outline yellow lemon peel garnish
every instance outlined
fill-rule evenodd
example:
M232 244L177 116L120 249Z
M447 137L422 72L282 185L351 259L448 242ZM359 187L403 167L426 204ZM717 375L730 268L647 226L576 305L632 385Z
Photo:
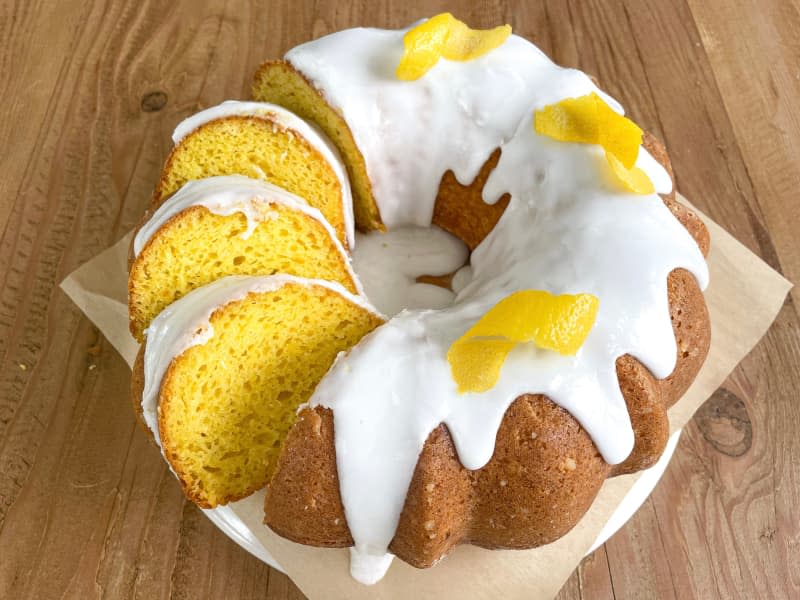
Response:
M617 179L629 190L637 194L651 194L655 192L654 186L651 180L643 170L637 167L626 169L622 163L612 154L607 152L606 157Z
M469 61L488 53L502 44L512 34L512 28L508 24L485 30L472 29L462 22L454 18L442 55L445 59L456 61Z
M468 339L462 338L452 345L447 355L452 375L458 386L458 393L471 392L481 392L491 389L498 381L501 368L507 356L516 345L516 342L500 338Z
M638 194L649 194L654 192L653 184L642 170L635 167L643 132L633 121L615 112L595 92L576 98L568 98L557 103L546 106L534 113L534 129L538 133L559 141L597 144L603 147L612 170L616 177L628 190Z
M396 72L398 79L409 81L420 78L442 58L457 61L466 61L482 56L502 44L511 33L511 26L505 25L488 30L474 30L448 13L442 13L431 18L410 30L403 37L404 53Z
M598 297L590 294L564 295L557 296L541 290L523 290L510 295L499 302L480 318L463 336L454 342L448 351L447 358L453 377L457 384L459 393L488 391L497 383L502 365L508 355L518 343L533 342L536 346L566 355L574 355L584 342L595 322L599 305Z

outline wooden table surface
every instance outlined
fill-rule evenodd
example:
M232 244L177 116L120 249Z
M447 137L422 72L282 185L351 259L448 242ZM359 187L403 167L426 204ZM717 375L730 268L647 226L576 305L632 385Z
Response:
M158 454L136 427L128 398L129 367L57 287L66 274L120 238L140 218L168 149L173 125L191 113L229 98L246 98L255 66L310 38L355 25L397 27L448 9L477 28L507 22L561 63L594 73L609 92L623 101L635 120L668 143L680 191L789 280L800 281L800 2L793 0L675 0L482 2L290 2L66 0L55 2L0 2L0 227L0 598L299 598L303 595L284 577L242 551L185 499ZM794 289L768 334L701 410L682 436L676 455L654 494L623 530L581 564L562 591L559 598L800 598L800 290Z

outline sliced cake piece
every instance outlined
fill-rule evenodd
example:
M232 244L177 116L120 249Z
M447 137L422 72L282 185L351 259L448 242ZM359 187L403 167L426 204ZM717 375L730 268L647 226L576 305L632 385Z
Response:
M354 239L351 192L348 179L336 147L317 129L282 107L266 103L229 101L200 112L180 123L173 134L175 146L166 161L161 177L154 192L153 207L158 206L188 181L219 175L238 174L271 182L302 198L319 210L332 226L343 245L352 246Z
M242 176L219 176L189 182L162 204L138 230L132 245L133 258L128 285L130 328L136 340L143 341L145 327L168 305L192 290L227 275L268 275L279 273L335 281L352 293L361 293L350 263L350 259L331 227L317 209L311 207L301 199L272 184Z
M360 228L366 230L385 230L372 190L364 159L347 124L341 114L325 100L321 92L287 61L283 60L266 61L255 74L252 90L253 97L258 101L274 103L285 107L297 115L315 124L336 144L346 165L352 187L355 218Z
M352 346L384 321L362 298L351 294L338 284L283 275L267 277L229 276L192 292L171 305L154 320L134 371L133 402L141 405L141 416L160 444L164 455L180 480L188 498L202 507L212 507L245 497L268 483L286 434L296 418L297 407L308 399L339 353Z

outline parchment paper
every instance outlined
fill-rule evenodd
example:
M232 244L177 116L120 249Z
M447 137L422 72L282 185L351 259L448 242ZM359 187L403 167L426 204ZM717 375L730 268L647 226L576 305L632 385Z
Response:
M262 524L260 494L230 506L277 560L303 592L312 599L411 598L418 600L426 598L550 598L555 595L585 554L615 509L640 475L634 474L607 480L592 507L575 528L560 540L541 548L522 551L489 551L470 546L460 546L434 568L419 571L396 559L384 580L373 586L362 586L349 577L349 551L305 547L280 538ZM684 425L763 335L777 315L791 284L709 219L701 214L711 233L711 250L708 258L711 280L706 296L712 323L712 338L709 356L697 379L685 395L670 411L670 423L673 432ZM73 272L61 285L64 290L132 366L138 345L129 334L126 303L128 234L115 245Z

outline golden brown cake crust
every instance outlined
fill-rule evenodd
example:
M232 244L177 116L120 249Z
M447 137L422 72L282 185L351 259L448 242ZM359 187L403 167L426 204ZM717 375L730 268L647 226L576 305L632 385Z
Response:
M431 433L420 455L390 551L414 567L430 567L460 542L491 548L530 548L556 540L570 530L587 511L606 477L650 467L662 454L669 435L667 411L688 388L705 360L710 343L710 322L704 298L694 277L682 268L670 273L667 284L671 319L678 347L676 368L668 378L659 381L640 363L628 354L617 359L617 372L634 430L635 446L626 461L614 467L605 463L588 434L569 413L542 395L521 395L511 404L499 429L493 458L482 469L470 471L462 467L446 426L441 425ZM305 409L286 440L276 472L265 497L265 523L281 536L303 544L328 547L345 547L353 544L345 519L336 472L333 415L328 408ZM473 249L503 214L480 200L480 191L493 165L486 166L470 187L446 185L437 198L434 223L462 238ZM662 199L707 255L710 236L701 220L670 195ZM665 149L649 133L643 143L659 162L672 174ZM455 207L466 192L470 211L482 213L466 219ZM498 161L499 151L489 160Z
M487 179L497 164L501 155L501 151L498 147L489 157L474 180L468 186L460 185L452 171L447 171L442 177L434 208L432 223L459 238L467 245L470 251L474 250L493 229L506 209L510 200L510 194L505 194L493 205L486 204L482 197L482 191Z
M276 533L296 542L324 547L345 547L353 544L346 522L340 494L334 442L333 412L325 408L310 409L306 408L299 413L297 422L290 430L279 458L275 473L267 490L266 513L265 520Z

